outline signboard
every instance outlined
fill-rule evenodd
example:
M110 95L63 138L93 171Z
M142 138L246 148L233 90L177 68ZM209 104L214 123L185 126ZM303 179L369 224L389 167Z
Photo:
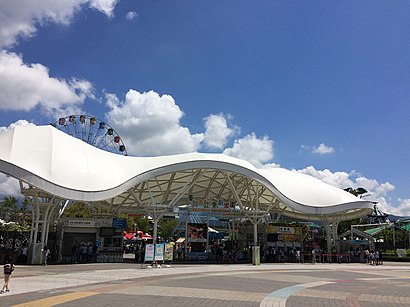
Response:
M294 227L278 226L276 226L276 232L282 234L294 234Z
M232 208L191 208L190 211L193 212L209 212L218 213L224 215L224 214L229 215L235 212L240 212L240 209Z
M126 228L126 219L120 218L113 218L112 221L112 227L124 229Z
M95 227L95 222L92 220L68 220L68 226L71 227Z
M173 249L174 245L172 244L165 244L164 257L163 261L172 261L173 259Z
M155 253L154 260L157 261L163 261L164 259L164 244L155 244Z
M206 243L207 241L207 231L208 227L207 224L195 223L188 223L187 227L188 235L188 242L192 243L193 242L197 242Z
M150 262L154 260L154 244L146 244L145 249L145 256L144 261L146 262Z

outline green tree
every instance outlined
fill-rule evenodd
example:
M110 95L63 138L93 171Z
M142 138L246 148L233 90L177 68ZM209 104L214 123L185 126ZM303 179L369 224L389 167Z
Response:
M28 207L29 202L25 198L20 206L19 201L16 197L6 196L2 202L0 202L0 216L6 223L2 226L2 230L7 231L25 231L29 230L31 221L30 214Z
M357 218L357 219L341 221L338 226L338 234L340 234L345 233L345 232L350 230L351 229L351 225L356 225L361 224L363 223L361 218Z
M151 227L150 222L148 218L149 217L142 216L138 216L140 217L135 217L135 223L137 226L138 230L143 231L141 232L147 233L151 231Z
M65 209L64 214L64 216L68 217L77 218L86 218L90 217L90 209L87 203L83 202L75 202Z
M126 213L122 213L120 216L121 218L125 218L127 222L127 229L130 231L134 231L135 226L139 231L141 231L145 233L149 232L151 230L151 226L148 218L144 216L130 216Z
M170 219L162 218L159 220L158 227L158 233L160 237L161 237L165 240L167 240L173 235L174 231L177 226L179 222L177 219Z
M17 198L11 196L7 196L3 198L5 199L0 203L0 206L1 218L7 221L17 222L18 216L18 202Z
M363 195L369 192L365 189L361 187L354 189L350 187L346 188L344 190L360 198L367 196L369 195Z

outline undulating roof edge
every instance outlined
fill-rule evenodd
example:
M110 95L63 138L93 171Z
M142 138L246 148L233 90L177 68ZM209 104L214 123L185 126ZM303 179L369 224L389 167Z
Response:
M117 196L141 182L167 173L201 168L218 169L240 174L259 182L275 195L281 202L295 211L309 215L319 215L336 214L342 212L351 212L356 215L363 211L363 215L373 207L373 202L362 200L342 190L331 186L313 177L279 168L265 169L258 169L246 161L221 154L192 153L178 155L155 157L138 157L122 156L103 151L70 136L50 126L29 126L27 127L16 127L0 133L0 171L15 178L19 179L49 193L65 199L92 201L108 199Z

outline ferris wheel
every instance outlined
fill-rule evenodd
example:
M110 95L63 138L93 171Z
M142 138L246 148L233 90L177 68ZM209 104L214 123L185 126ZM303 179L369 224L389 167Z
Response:
M128 155L123 141L115 130L105 122L98 119L98 118L86 115L71 115L69 116L59 118L57 122L51 123L52 126L62 131L91 145L106 151L123 155Z

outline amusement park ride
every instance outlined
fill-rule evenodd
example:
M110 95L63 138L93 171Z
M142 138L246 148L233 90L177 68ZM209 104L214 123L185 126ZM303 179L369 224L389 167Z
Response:
M134 233L132 232L128 232L124 231L124 235L123 236L124 240L133 240L137 241L142 240L146 241L153 238L152 237L152 236L148 234L138 230Z
M72 136L100 149L110 152L123 155L127 155L126 148L121 138L115 130L107 123L95 117L86 115L72 115L60 118L55 122L51 123L52 126Z

